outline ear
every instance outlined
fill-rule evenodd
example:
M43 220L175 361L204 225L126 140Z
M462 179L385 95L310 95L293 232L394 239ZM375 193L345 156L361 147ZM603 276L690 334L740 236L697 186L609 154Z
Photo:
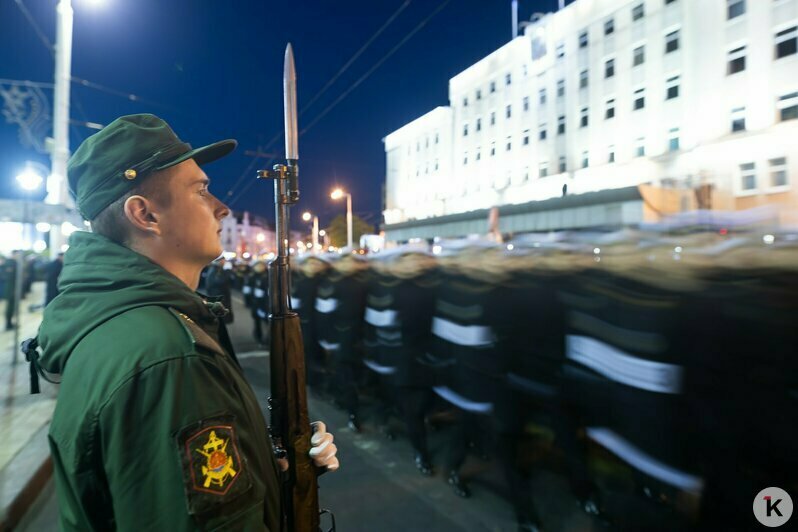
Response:
M126 217L134 228L149 235L161 235L161 229L159 224L160 216L154 209L156 207L152 201L142 196L136 195L130 197L125 201L123 209Z

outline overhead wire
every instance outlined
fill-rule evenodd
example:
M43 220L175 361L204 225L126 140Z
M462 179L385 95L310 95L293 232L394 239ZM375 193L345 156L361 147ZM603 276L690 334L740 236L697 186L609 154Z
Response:
M416 34L428 24L430 20L446 7L451 0L445 0L414 28L396 45L378 61L363 75L357 80L343 93L330 104L305 127L297 135L302 136L325 116L354 90L367 79L375 71L383 64ZM228 205L234 204L251 186L255 180L250 180L232 200L229 200ZM246 174L242 174L242 176L234 186L238 186L239 183ZM250 167L247 172L251 171Z

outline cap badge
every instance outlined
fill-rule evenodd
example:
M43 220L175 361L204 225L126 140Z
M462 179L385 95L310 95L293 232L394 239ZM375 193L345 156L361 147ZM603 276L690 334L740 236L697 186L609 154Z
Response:
M132 169L127 169L124 173L124 177L129 180L133 180L137 177L137 173L136 170Z

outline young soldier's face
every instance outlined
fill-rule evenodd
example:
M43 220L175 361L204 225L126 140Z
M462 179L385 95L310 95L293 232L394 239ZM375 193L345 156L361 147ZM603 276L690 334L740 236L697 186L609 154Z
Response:
M223 251L221 244L221 220L231 213L225 205L208 191L209 179L192 158L171 168L173 174L167 183L170 188L170 201L168 207L161 212L164 244L170 248L183 261L204 265L218 257Z

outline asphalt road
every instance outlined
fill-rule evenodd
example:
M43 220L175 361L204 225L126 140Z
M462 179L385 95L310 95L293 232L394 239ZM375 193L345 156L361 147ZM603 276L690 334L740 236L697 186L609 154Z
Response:
M494 460L483 461L469 456L462 475L471 480L472 498L465 500L453 494L439 469L432 477L422 477L413 466L411 448L405 437L390 441L378 432L367 397L364 409L364 431L357 435L346 429L346 416L326 399L310 394L309 399L310 418L324 420L335 437L341 468L337 472L320 477L320 504L334 513L337 529L343 532L372 531L500 532L517 530L512 509L502 496L505 486ZM536 503L547 530L572 531L589 531L602 529L578 509L561 476L542 471L533 480ZM234 298L235 320L231 327L231 335L246 375L260 399L265 413L269 379L269 353L252 338L252 320L237 294ZM44 532L57 530L57 510L53 486L49 485L43 492L18 530ZM446 427L430 435L430 446L434 464L440 463L447 440Z

